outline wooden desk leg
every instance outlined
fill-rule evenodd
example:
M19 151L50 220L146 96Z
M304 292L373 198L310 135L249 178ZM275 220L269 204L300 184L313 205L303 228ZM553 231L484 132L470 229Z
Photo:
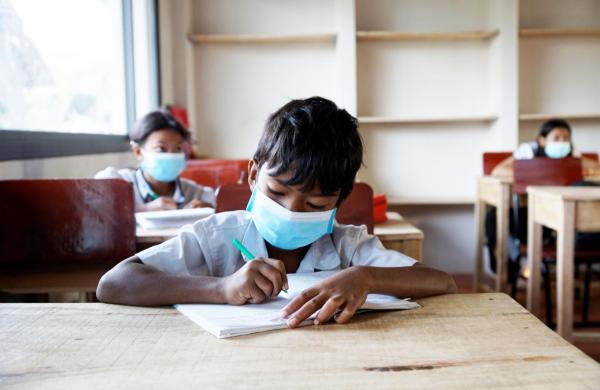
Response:
M485 203L478 199L475 203L475 210L476 232L476 245L475 268L474 276L473 281L473 292L479 292L483 269L484 257L483 253L484 247L484 234L485 212Z
M527 287L527 308L534 316L540 317L540 299L541 277L542 245L542 226L535 221L535 196L530 194L528 202L528 259L529 277Z
M566 201L563 204L563 211L562 220L557 233L557 331L566 341L572 341L573 321L573 284L574 262L575 216L575 203Z
M510 193L507 186L502 186L501 197L496 210L497 220L497 245L496 250L497 256L496 273L496 291L501 292L507 292L508 278L508 244L509 222L510 198Z

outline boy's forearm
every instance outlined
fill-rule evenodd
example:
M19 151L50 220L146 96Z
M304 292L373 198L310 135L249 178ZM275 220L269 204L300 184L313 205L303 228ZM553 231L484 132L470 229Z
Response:
M140 262L138 258L134 257L120 263L102 277L97 289L97 296L100 301L107 303L148 306L168 305L178 303L221 303L225 302L222 286L222 278L199 276L174 275L163 272Z
M367 277L370 292L395 296L400 297L419 298L450 293L455 293L457 289L453 278L445 272L432 268L418 264L411 267L385 268L377 267L364 267Z

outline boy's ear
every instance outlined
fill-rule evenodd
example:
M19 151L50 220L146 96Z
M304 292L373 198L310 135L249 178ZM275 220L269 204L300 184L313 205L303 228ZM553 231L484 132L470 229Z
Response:
M250 187L251 191L252 190L256 184L256 180L258 172L258 163L253 159L249 161L248 168L248 183Z
M133 145L132 143L132 151L137 160L140 161L142 160L142 153L141 148L138 143L134 143Z

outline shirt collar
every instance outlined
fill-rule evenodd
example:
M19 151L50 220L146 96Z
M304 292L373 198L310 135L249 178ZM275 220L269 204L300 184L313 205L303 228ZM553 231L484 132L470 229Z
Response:
M136 182L141 197L145 203L151 202L152 200L156 199L156 194L152 189L144 176L141 168L138 168L135 173ZM175 202L179 205L182 205L185 201L181 188L181 184L179 178L175 182L176 184L174 193L172 197Z
M310 245L306 254L300 263L297 272L300 273L339 269L341 268L341 260L334 246L332 234L326 234ZM268 254L264 239L261 237L252 220L246 230L242 239L242 244L257 258L261 257L266 258Z

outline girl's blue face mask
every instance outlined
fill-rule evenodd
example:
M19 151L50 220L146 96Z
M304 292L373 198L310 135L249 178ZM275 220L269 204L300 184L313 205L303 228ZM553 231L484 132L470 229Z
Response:
M149 152L143 152L144 157L141 166L142 170L148 173L155 179L162 182L171 182L176 180L185 167L185 153L171 153Z
M570 142L547 142L544 148L544 152L548 157L556 159L564 158L568 156L571 152L571 146Z
M257 184L253 190L252 195L247 206L247 210L251 213L253 221L260 235L268 242L272 245L280 249L291 250L306 246L314 242L324 235L332 233L336 208L330 210L318 212L293 212L280 205L259 190Z

